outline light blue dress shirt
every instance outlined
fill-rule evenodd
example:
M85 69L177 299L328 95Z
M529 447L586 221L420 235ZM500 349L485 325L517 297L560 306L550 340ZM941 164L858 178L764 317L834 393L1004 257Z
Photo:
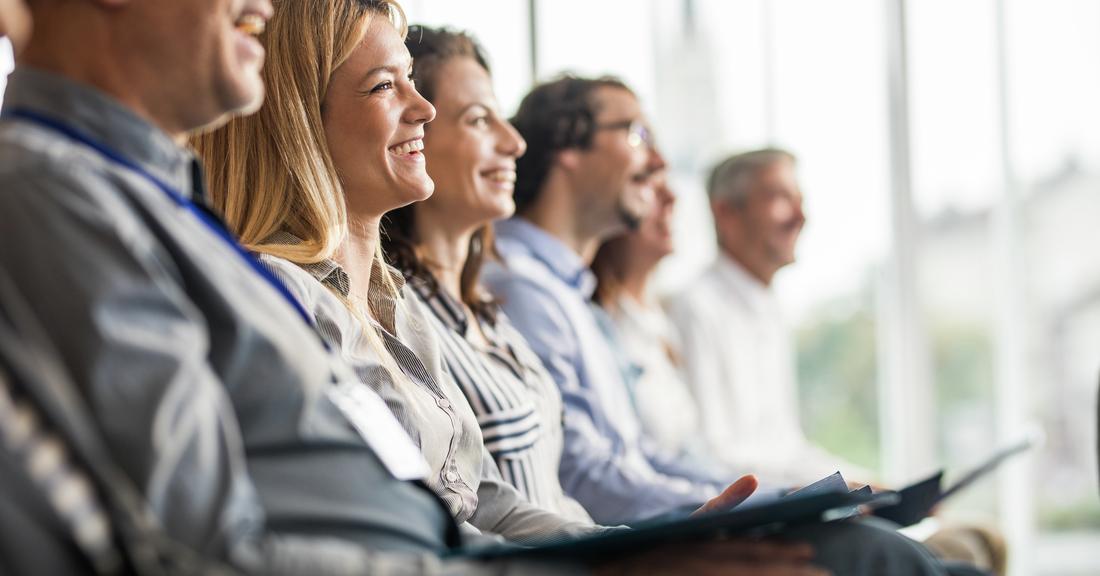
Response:
M557 239L522 218L516 218L496 224L497 248L505 263L489 262L482 279L500 300L507 315L536 352L560 388L565 407L564 424L565 439L559 475L564 489L584 506L597 522L605 524L628 523L694 506L716 495L722 487L711 474L658 453L644 435L631 400L626 374L594 311L590 299L596 281L579 256Z

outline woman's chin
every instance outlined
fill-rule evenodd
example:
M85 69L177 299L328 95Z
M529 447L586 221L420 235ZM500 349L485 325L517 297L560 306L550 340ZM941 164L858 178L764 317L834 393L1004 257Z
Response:
M485 211L486 218L486 223L488 223L505 220L511 217L515 214L515 203L510 201L495 204Z
M419 182L414 185L407 185L402 187L400 193L400 198L403 206L418 202L424 201L430 198L434 191L434 184L430 179L426 182Z
M477 215L470 220L474 228L479 228L490 225L496 222L508 219L514 214L514 206L507 208L498 206L486 207L482 207L482 209L477 211Z

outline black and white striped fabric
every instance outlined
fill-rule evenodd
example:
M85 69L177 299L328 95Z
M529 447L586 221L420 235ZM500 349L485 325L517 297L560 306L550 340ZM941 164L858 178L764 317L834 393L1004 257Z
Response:
M590 517L579 503L565 495L558 477L558 467L562 450L562 400L556 385L537 357L501 312L494 320L466 314L468 309L443 290L432 290L426 282L413 279L409 285L432 313L433 327L438 335L444 360L477 416L485 443L505 479L537 506L577 520L590 521ZM471 317L478 321L485 343L471 338Z

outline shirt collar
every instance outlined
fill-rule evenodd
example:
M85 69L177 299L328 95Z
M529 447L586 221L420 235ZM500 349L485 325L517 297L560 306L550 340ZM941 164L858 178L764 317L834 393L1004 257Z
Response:
M409 281L409 286L427 306L432 314L459 337L464 339L474 348L480 348L484 345L472 340L469 332L470 322L476 321L491 352L496 353L498 360L503 361L519 379L525 379L523 363L511 343L498 329L500 319L491 319L474 312L469 314L461 302L450 293L440 288L433 291L429 283L423 279L412 277Z
M591 298L596 286L596 278L579 256L563 242L522 217L514 217L495 224L495 232L498 242L498 249L505 258L514 253L525 251L544 265L558 278L579 292L586 298Z
M614 308L620 317L629 323L641 329L647 335L663 335L665 326L664 322L665 318L656 303L643 304L624 294L616 300Z
M50 117L88 136L138 165L150 174L174 187L177 192L189 198L202 194L202 170L193 154L177 144L167 133L141 117L113 97L93 87L50 72L25 66L19 66L9 77L4 103L6 109L23 109Z
M732 257L720 251L715 266L723 282L738 289L738 291L753 299L770 302L774 297L770 288L753 275L742 265Z
M434 290L430 282L420 278L413 277L409 281L409 286L430 308L436 317L440 320L451 330L462 336L466 336L469 325L469 318L460 302L440 287L436 286Z
M295 263L302 269L309 273L315 280L336 291L345 298L350 295L350 282L348 276L338 264L333 259L325 259L315 263ZM302 243L301 239L292 233L285 231L277 231L263 240L262 244L291 245L297 245Z
M397 269L376 260L373 264L367 298L372 310L384 327L392 333L394 329L397 302L405 285L405 279ZM297 265L321 283L335 291L345 298L350 297L351 289L349 276L335 260L327 258L314 263L298 263ZM277 231L264 240L262 244L275 244L294 245L299 244L303 241L292 233L285 231ZM397 294L392 295L382 276L388 276Z

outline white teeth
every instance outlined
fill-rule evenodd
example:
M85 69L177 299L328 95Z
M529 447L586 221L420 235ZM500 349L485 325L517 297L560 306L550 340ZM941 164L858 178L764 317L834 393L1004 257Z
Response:
M266 24L265 20L262 16L255 14L248 14L242 16L236 23L237 30L249 35L258 36L264 32Z
M424 145L422 140L418 139L400 145L389 148L390 152L396 155L405 155L424 150Z
M486 177L493 182L504 183L514 183L516 180L516 172L513 170L495 170L486 174Z

